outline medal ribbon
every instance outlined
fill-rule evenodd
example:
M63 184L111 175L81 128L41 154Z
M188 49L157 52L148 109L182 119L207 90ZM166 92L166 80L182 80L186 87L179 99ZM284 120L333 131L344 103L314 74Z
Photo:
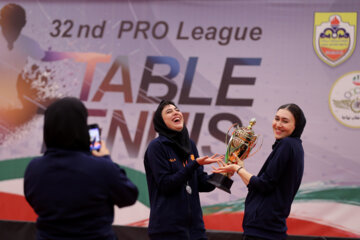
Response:
M190 186L188 181L187 180L186 187L185 188L188 194L191 194L192 192L192 190ZM187 164L188 162L186 159L183 163L184 168Z

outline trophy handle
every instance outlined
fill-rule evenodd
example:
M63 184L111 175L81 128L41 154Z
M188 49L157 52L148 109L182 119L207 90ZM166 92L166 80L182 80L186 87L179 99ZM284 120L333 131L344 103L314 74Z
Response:
M226 146L228 143L227 139L228 137L229 131L236 125L238 125L238 123L235 123L231 125L227 132L225 140L225 142ZM232 138L232 133L231 136Z
M235 128L233 127L239 124L237 123L235 123L231 125L227 132L225 140L225 145L227 146L228 144L232 139L233 133L232 133L230 138L228 142L228 139L229 133L232 128ZM225 156L225 160L227 164L227 160L229 156L228 155L228 147L226 150Z
M255 151L251 151L251 155L250 153L248 157L250 157L257 153L261 148L263 143L263 139L262 135L257 135L256 139L253 141L252 142L253 145L251 149L254 149L257 144L258 144L259 139L260 137L260 146L258 145L257 149Z

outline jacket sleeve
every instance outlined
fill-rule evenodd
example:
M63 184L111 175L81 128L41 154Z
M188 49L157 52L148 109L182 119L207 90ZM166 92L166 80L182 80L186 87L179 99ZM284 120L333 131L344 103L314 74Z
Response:
M120 167L116 164L110 160L107 165L107 172L106 170L107 175L110 194L111 198L118 207L122 207L131 205L135 203L137 199L138 195L138 189L130 180L126 175L125 171Z
M198 169L198 182L199 192L209 192L214 190L215 188L215 186L207 181L210 177L212 175L209 175L205 172L203 170L203 166L199 166L202 167Z
M145 154L145 163L150 170L153 178L159 190L164 193L168 194L178 190L178 188L185 184L190 177L194 172L200 165L195 161L191 161L183 168L178 171L174 172L172 171L168 157L166 153L166 146L159 142L151 142Z
M277 149L273 151L271 155L270 155L258 176L252 176L248 185L249 190L255 190L264 193L268 193L274 190L274 189L279 183L279 178L283 175L287 165L288 161L290 160L292 149L291 143L284 138L279 144Z

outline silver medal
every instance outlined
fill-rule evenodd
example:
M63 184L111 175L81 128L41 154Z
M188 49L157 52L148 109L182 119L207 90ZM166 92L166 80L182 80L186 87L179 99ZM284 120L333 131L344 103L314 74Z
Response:
M188 194L191 194L192 192L192 190L190 186L188 185L186 185L186 190Z

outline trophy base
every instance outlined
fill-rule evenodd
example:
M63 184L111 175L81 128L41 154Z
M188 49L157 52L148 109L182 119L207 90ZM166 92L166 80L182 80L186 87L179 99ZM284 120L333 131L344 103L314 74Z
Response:
M208 182L212 184L218 188L228 193L231 193L230 189L232 185L233 181L228 177L224 175L218 173L214 173L208 180Z

